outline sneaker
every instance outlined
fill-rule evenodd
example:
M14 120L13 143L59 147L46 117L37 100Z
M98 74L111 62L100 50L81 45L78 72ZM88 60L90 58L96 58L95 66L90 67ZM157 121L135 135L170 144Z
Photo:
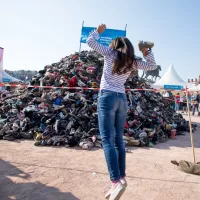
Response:
M139 41L138 46L140 51L143 51L144 48L147 48L151 49L154 45L154 43L145 41Z
M124 187L127 187L127 182L125 178L121 178L120 181Z
M105 199L109 199L112 191L112 189L111 187L107 193L106 192Z
M114 186L112 185L110 190L106 193L105 198L105 199L109 199L110 200L111 195L117 186L117 184L119 184L123 186L124 190L122 193L122 194L121 193L121 191L120 193L121 195L119 196L118 196L118 200L121 196L125 190L126 186L127 188L127 183L125 179L126 178L123 178L119 181L121 182L116 183ZM112 199L113 200L117 200L117 199Z
M4 137L3 135L3 140L14 141L15 139L13 136L9 135L5 135Z
M119 200L120 198L123 194L126 188L127 187L123 186L121 182L117 182L119 183L115 183L112 188L109 200Z

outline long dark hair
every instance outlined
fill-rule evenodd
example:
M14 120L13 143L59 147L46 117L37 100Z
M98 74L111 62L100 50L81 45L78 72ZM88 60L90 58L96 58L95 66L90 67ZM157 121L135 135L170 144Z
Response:
M117 37L117 38L113 40L110 46L112 48L116 50L117 50L117 57L113 64L112 69L112 73L115 74L121 75L133 70L133 62L136 62L134 50L132 43L130 42L128 38L122 37Z

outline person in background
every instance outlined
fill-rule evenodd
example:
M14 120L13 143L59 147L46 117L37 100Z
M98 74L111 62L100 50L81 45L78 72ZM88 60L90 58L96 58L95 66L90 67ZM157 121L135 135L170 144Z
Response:
M191 106L193 106L194 102L196 97L194 91L191 95Z
M175 96L175 111L179 111L180 103L180 94L178 92Z
M150 47L149 48L145 46L139 51L141 51L146 62L136 58L135 51L131 42L126 37L118 37L112 41L110 46L104 46L97 42L101 33L105 32L106 25L102 23L96 30L92 31L87 40L88 46L97 52L104 56L104 62L103 73L101 80L98 102L98 116L99 128L102 140L104 152L110 177L112 183L111 188L108 192L105 197L110 200L118 200L126 189L127 185L125 178L126 159L125 144L123 140L124 127L126 121L128 106L124 85L133 70L141 69L147 71L156 69L156 63ZM145 43L139 43L139 50L141 45Z
M200 98L200 94L199 96L198 92L195 92L194 97L193 95L193 100L192 113L193 117L194 116L196 109L198 113L198 117L200 115L199 108Z
M188 96L189 108L191 111L191 96L190 92L188 92ZM188 111L188 110L187 109L187 111Z
M187 112L186 113L188 112L187 101L186 93L184 90L184 94L182 98L183 100L183 112ZM191 111L191 95L189 91L188 93L188 98L189 108Z
M180 105L179 110L183 110L183 97L180 96Z
M168 91L169 97L172 98L173 98L173 95L171 91Z
M168 99L171 109L175 109L174 102L174 98L175 98L170 90L169 92L168 90L169 98L170 99Z
M184 103L184 112L185 110L187 114L188 111L187 103L186 92L184 92L184 93L183 99ZM188 94L188 98L189 108L191 112L191 95L189 91Z
M194 91L191 95L191 112L193 110L193 106L195 102L195 98L196 98L195 92Z
M182 98L183 100L183 106L182 109L183 107L182 111L183 113L186 112L187 114L187 102L186 93L184 91L184 94ZM188 99L189 99L189 98L188 97Z

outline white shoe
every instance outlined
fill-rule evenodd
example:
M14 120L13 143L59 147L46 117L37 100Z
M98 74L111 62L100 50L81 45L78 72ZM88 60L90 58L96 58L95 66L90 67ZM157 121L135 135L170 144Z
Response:
M112 185L111 188L107 193L106 192L105 199L109 199L111 195L112 189L113 191ZM127 182L125 178L121 178L123 179L120 179L121 184L126 188L127 186Z
M111 189L108 189L110 190L106 193L105 198L105 199L109 199L112 191L112 187Z
M123 194L126 188L127 187L123 186L121 182L116 183L115 185L113 185L109 200L119 200L120 198Z
M121 178L120 181L124 187L127 187L127 182L125 178Z

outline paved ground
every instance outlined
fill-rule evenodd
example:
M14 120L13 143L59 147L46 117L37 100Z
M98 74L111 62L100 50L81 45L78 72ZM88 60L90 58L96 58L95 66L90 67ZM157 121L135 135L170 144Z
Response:
M90 151L85 151L78 149L55 148L49 147L35 147L32 141L12 142L0 141L0 199L5 200L9 199L24 200L102 200L110 184L104 159L103 151L99 149ZM170 163L171 159L192 161L192 153L189 134L179 137L175 140L171 140L164 144L160 144L151 149L147 148L133 148L131 153L127 154L127 178L129 186L121 199L126 200L183 200L187 199L196 200L200 199L200 178L197 176L186 174L177 170L175 166ZM196 156L198 161L200 161L200 129L194 134L196 149ZM193 121L200 122L200 118L194 116Z

